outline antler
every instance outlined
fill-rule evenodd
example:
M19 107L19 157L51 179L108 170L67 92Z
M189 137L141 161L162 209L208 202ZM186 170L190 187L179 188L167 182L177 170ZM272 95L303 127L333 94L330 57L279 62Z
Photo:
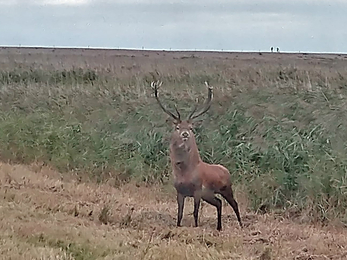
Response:
M154 90L155 97L158 103L162 109L163 111L176 120L180 121L180 114L176 105L175 104L175 109L177 113L177 116L172 113L165 108L160 101L158 97L158 86L159 88L162 84L162 82L158 80L157 82L151 82L151 86Z
M208 111L211 105L211 103L213 95L213 87L208 85L208 84L205 80L205 84L208 88L208 95L207 99L204 104L202 109L196 114L195 113L197 109L198 105L196 103L194 107L194 108L188 117L188 120L191 120L196 118L202 115Z

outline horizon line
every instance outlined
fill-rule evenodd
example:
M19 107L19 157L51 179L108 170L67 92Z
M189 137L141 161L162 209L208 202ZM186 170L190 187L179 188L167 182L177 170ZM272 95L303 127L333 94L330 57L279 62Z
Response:
M24 45L20 44L16 45L4 45L0 44L0 48L31 48L54 49L91 49L114 50L122 50L127 51L125 50L136 51L166 51L171 52L169 51L176 52L222 52L229 53L227 52L242 53L258 53L263 52L278 53L288 53L286 54L294 53L301 54L299 53L322 54L347 54L347 52L334 52L324 51L326 52L318 51L302 51L284 50L284 51L280 49L279 52L275 51L271 52L271 50L242 50L220 49L200 49L196 48L192 49L166 48L147 48L143 47L139 48L121 47L116 47L94 46L73 46L65 45L67 46L61 45Z

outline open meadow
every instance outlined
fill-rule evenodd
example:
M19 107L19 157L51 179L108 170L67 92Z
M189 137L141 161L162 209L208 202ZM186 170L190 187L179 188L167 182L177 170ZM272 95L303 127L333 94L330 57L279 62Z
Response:
M295 259L347 259L347 102L347 54L182 52L76 49L11 48L0 47L0 259ZM187 200L181 229L175 226L177 209L175 193L172 185L168 154L169 139L172 128L166 121L167 117L155 101L150 84L154 79L163 81L160 91L161 98L172 110L175 103L184 115L190 112L196 99L203 103L207 93L204 80L214 87L214 98L211 109L203 116L204 122L195 132L201 156L205 162L222 164L230 169L235 195L245 227L240 229L232 209L223 201L223 229L220 233L215 230L217 221L215 208L203 203L200 212L200 227L193 228L193 200Z

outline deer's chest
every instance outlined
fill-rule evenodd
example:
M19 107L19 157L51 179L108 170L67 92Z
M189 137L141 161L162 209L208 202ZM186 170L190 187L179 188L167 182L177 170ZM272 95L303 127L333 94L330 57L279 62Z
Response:
M175 182L175 184L174 185L178 193L179 193L185 196L191 197L193 196L195 191L199 188L196 184L188 182L189 183L181 182Z
M202 185L201 182L197 176L191 175L190 175L188 179L188 176L176 176L176 178L174 183L175 189L176 187L177 192L185 196L193 196L195 191L200 190Z

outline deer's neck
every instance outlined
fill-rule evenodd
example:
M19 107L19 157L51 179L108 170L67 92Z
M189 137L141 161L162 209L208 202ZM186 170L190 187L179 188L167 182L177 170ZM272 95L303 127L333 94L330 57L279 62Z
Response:
M195 142L195 140L190 140L190 143L183 142L179 141L175 142L176 141L172 142L170 152L171 162L173 167L176 171L185 172L193 170L200 162L201 160L197 146Z

